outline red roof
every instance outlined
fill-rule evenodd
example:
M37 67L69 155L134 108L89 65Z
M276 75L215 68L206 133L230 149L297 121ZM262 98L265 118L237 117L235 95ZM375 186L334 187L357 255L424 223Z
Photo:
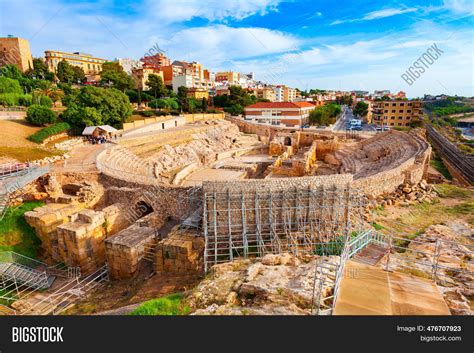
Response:
M272 108L276 109L281 108L304 108L315 107L314 105L308 102L259 102L254 104L253 104L246 107L247 108Z

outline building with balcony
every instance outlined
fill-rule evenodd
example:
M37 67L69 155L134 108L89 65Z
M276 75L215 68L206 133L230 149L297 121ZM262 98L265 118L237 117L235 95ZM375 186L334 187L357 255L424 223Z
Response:
M253 121L260 124L275 125L282 125L292 127L301 127L309 122L309 115L311 111L315 109L315 105L308 102L261 102L247 106L245 109L245 119Z
M422 101L408 100L400 101L402 100L378 101L376 100L372 102L372 110L371 108L372 115L371 119L374 124L378 126L409 126L411 122L420 120L422 116Z
M100 78L100 73L102 70L102 64L108 61L107 60L99 58L94 57L90 54L83 53L77 52L71 53L58 51L47 50L45 53L45 61L47 66L50 71L55 72L57 71L57 66L61 61L65 61L71 65L76 66L82 68L86 76L89 81L98 81Z
M266 99L270 101L271 102L275 102L276 100L275 91L270 87L265 87L263 88L257 88L253 89L253 93L256 97L258 99Z
M32 57L28 40L22 38L16 37L10 35L7 37L0 38L0 66L9 64L13 64L17 66L20 71L24 72L33 67Z

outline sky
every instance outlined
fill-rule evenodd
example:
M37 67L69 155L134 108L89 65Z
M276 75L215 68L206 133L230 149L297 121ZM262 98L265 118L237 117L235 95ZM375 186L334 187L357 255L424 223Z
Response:
M43 57L45 50L89 53L95 56L111 60L117 57L139 59L154 47L159 47L171 60L198 61L212 71L234 70L245 73L254 71L256 78L268 83L283 84L303 90L314 88L324 89L372 91L376 89L403 90L410 97L420 97L424 94L442 94L474 96L473 80L474 34L474 0L401 1L293 0L139 0L135 1L105 0L94 1L74 0L1 0L0 36L12 35L28 39L34 57ZM436 60L426 65L425 72L410 85L401 77L433 44L439 49Z

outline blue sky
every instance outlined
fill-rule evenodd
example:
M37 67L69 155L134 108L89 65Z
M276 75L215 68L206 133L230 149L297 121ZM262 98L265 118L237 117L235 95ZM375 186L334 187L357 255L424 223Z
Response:
M34 56L43 56L44 50L81 51L108 59L119 57L141 58L155 43L172 59L202 62L205 67L214 71L223 70L254 71L257 78L273 83L281 83L302 89L317 88L327 89L360 90L389 89L393 91L404 90L411 98L427 93L436 94L443 93L473 96L473 0L397 1L296 0L292 1L268 0L162 0L120 1L43 0L39 1L1 0L0 36L11 34L28 39ZM434 43L444 52L413 85L409 86L400 76Z

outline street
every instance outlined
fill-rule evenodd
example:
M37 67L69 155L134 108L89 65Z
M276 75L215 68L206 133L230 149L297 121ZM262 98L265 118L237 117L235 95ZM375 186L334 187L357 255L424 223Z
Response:
M342 110L340 117L333 126L332 131L336 131L334 132L341 131L346 131L347 123L348 125L349 121L356 118L353 114L353 112L349 109L351 108L343 107ZM375 128L372 126L366 123L362 123L362 131L369 132L374 132Z

